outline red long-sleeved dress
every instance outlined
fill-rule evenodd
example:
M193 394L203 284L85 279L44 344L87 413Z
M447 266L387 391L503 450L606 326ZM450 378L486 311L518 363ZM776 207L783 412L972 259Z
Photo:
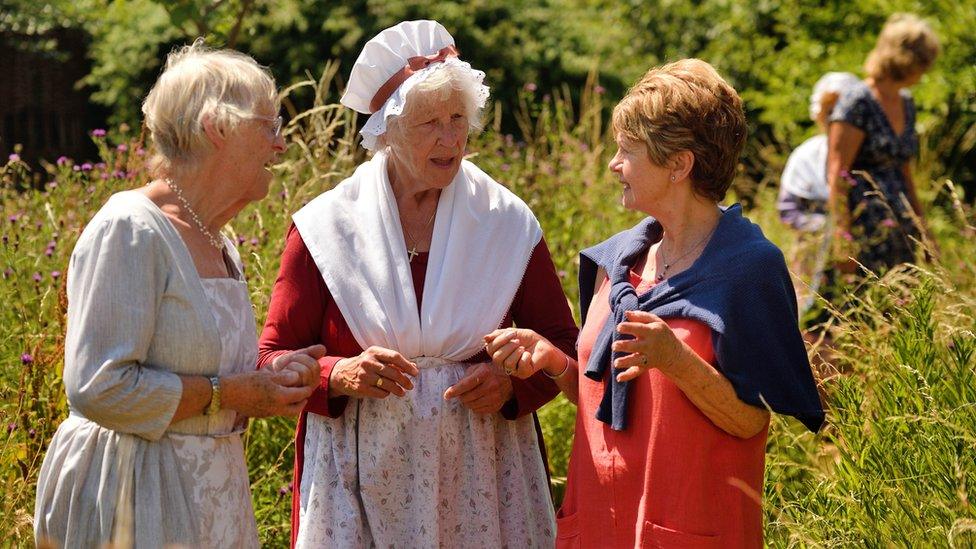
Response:
M292 517L292 544L298 531L299 490L304 458L305 423L307 414L312 413L334 418L342 415L349 397L328 398L329 380L333 368L340 359L358 355L363 351L355 340L298 231L292 226L288 232L279 272L272 295L267 318L259 343L259 366L267 365L281 353L319 343L327 346L327 356L321 359L321 385L312 395L299 419L297 430ZM564 352L572 356L578 331L545 242L541 240L532 253L521 285L516 294L508 314L500 327L517 326L533 329L548 339ZM499 411L506 419L515 419L534 412L558 393L558 387L541 372L526 380L512 379L514 396ZM424 253L417 256L410 266L416 295L422 300L428 254ZM482 351L464 362L476 363L490 360Z

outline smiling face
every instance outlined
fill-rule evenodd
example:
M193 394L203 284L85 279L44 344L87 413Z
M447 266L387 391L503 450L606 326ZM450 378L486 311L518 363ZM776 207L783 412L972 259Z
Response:
M672 170L667 167L658 165L650 160L645 144L618 134L615 139L617 146L617 151L608 166L611 172L615 174L623 187L621 202L626 209L641 211L654 216L654 210L662 204L672 189L670 178Z
M236 127L226 133L226 141L224 145L225 164L228 174L228 180L238 187L242 199L249 201L258 200L266 196L273 175L269 169L271 165L277 162L278 156L286 149L283 137L275 132L276 111L270 102L262 102L255 110L253 117L240 120Z
M436 91L410 94L408 112L398 118L387 133L390 145L390 177L393 184L417 191L443 188L449 185L457 173L465 150L469 128L469 123L461 93L450 89L443 95Z

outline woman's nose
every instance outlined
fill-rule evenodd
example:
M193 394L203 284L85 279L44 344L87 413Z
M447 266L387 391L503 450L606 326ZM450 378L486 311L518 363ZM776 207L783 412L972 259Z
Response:
M273 150L279 153L285 152L286 148L286 144L283 135L279 133L279 134L275 136L272 146Z

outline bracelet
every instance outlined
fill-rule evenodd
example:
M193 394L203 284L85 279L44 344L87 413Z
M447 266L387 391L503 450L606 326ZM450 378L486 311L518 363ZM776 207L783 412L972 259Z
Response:
M559 374L553 375L549 374L543 367L542 371L546 377L555 380L560 378L564 376L568 372L570 364L569 363L569 356L564 354L565 360L565 365L563 370Z
M205 408L204 415L209 416L217 414L221 408L221 390L219 377L215 376L211 376L209 379L212 391L211 400L207 407Z

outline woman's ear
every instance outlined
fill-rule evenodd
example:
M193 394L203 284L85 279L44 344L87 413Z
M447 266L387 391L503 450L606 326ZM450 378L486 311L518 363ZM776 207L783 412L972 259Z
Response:
M673 181L681 181L690 178L692 170L694 166L695 159L694 154L689 150L683 150L674 154L671 158L671 174L673 177Z
M225 132L223 128L219 127L212 116L205 116L203 119L202 124L205 134L213 147L216 149L220 149L226 140Z

